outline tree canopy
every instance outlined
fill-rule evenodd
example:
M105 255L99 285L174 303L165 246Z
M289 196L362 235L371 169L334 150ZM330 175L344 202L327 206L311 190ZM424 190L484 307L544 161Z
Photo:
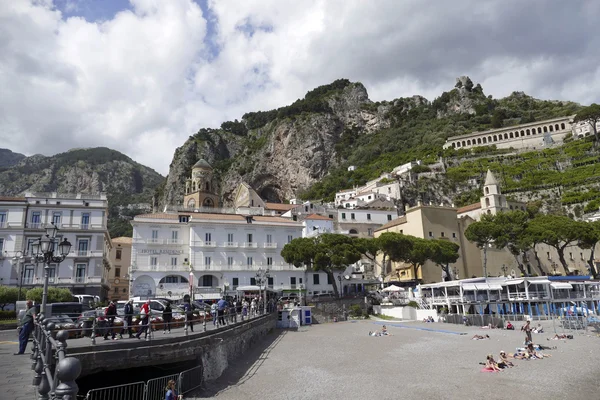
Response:
M581 122L585 122L590 126L594 135L596 143L597 144L600 139L596 125L600 122L600 105L595 103L594 103L589 106L582 109L578 112L574 118L575 123Z
M0 307L3 311L6 306L7 306L16 302L18 298L18 287L4 286L3 284L0 288Z
M58 302L68 302L73 300L73 296L69 289L64 288L48 287L48 295L47 302L48 304ZM43 288L38 287L30 289L26 292L26 299L31 300L37 303L42 303Z

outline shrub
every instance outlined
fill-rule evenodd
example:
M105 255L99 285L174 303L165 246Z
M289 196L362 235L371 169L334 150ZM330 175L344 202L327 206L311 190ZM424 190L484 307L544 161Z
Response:
M360 317L363 315L363 311L360 305L356 304L350 307L350 315L353 317Z
M16 311L0 311L0 320L15 319L16 319Z
M410 301L407 305L408 307L419 308L419 307L418 303L414 301Z

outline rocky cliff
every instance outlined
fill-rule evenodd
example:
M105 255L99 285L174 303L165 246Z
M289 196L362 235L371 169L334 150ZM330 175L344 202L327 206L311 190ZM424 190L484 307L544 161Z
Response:
M161 193L161 204L178 204L182 201L185 180L189 175L193 164L203 157L214 166L220 180L220 193L226 205L231 205L233 189L242 181L249 183L261 196L272 201L282 201L292 198L325 176L329 170L340 163L335 147L348 135L361 136L368 135L388 127L390 123L387 115L390 105L374 106L362 84L341 80L308 93L306 97L286 107L271 111L246 114L241 122L232 124L245 124L240 129L230 128L226 122L220 129L202 129L195 135L190 137L175 153L166 183Z

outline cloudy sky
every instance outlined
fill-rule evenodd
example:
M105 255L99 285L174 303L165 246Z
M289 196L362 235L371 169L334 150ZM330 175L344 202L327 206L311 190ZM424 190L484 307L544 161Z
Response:
M527 0L467 1L375 0L254 1L248 0L13 0L0 2L0 146L29 155L39 153L50 155L76 147L109 146L166 175L175 148L201 127L218 127L222 121L238 118L245 112L270 109L290 103L314 87L341 78L364 82L373 101L420 94L431 99L452 88L458 75L468 75L483 86L485 92L499 98L519 89L538 98L571 100L586 104L600 101L600 1Z

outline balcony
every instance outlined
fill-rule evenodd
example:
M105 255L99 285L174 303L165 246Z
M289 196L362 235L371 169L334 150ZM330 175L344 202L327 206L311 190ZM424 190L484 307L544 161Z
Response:
M212 248L217 247L217 243L214 241L204 241L198 240L200 241L194 241L192 242L192 246L203 247L210 247Z
M94 251L88 250L77 250L70 252L67 257L76 257L80 258L85 257L102 257L103 255L103 251L99 250Z
M101 277L58 277L49 277L49 284L53 285L84 284L108 284L108 282L105 278ZM22 285L44 285L44 277L25 277L22 281Z
M277 247L277 243L264 243L264 248L267 249L276 249Z
M106 229L105 225L101 224L73 224L61 223L59 222L54 224L60 229L67 230L104 230ZM44 229L52 226L50 223L34 222L26 222L26 228L31 229Z
M245 248L258 248L258 244L255 242L243 242L240 247Z
M43 229L43 224L40 222L28 222L26 225L27 228L32 229Z
M223 247L230 248L237 248L238 246L238 242L224 242L223 245Z
M160 245L164 243L164 241L165 240L156 238L146 239L146 243L150 245Z
M177 265L163 264L161 265L151 265L146 267L142 267L138 266L131 269L137 271L149 271L170 272L170 271L177 272L189 272L190 270L189 265Z
M179 239L166 239L165 242L165 244L170 245L181 245L183 244L183 240Z

